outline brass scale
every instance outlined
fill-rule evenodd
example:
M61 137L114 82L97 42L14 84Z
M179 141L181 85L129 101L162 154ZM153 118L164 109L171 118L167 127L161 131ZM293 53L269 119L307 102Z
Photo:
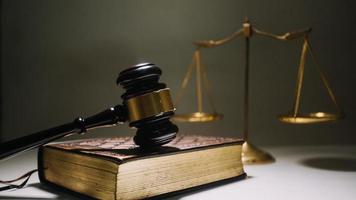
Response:
M311 29L288 32L282 35L278 35L262 31L252 26L246 18L241 29L229 36L219 40L195 41L194 44L196 48L194 52L192 61L189 65L176 99L175 105L178 106L186 89L193 72L195 71L196 77L196 88L197 110L196 112L185 114L177 114L174 119L181 122L207 122L222 119L223 115L216 112L216 111L204 66L201 61L201 50L207 48L215 48L241 37L245 37L245 63L244 84L243 139L246 141L243 146L242 160L245 164L274 162L274 158L268 153L249 143L249 58L250 44L249 42L253 35L258 35L263 36L281 41L289 41L299 39L303 40L301 55L297 74L294 104L292 111L277 117L282 122L296 124L308 124L335 121L344 117L344 115L337 101L324 72L321 69L317 61L315 53L312 48L308 38ZM306 57L309 52L317 71L328 94L336 108L336 113L323 112L300 113L300 103ZM208 113L203 111L203 92L206 93L212 112Z

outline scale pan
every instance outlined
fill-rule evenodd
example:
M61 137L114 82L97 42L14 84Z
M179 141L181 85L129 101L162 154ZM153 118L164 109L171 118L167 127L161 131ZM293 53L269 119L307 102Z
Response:
M299 114L296 116L295 116L292 114L282 115L278 116L278 119L282 122L286 123L299 124L309 124L314 123L329 122L338 120L343 118L345 116L342 114L337 114L322 112L313 112L315 113Z
M175 115L173 116L173 120L180 122L207 122L212 121L219 120L223 118L223 114L213 113L195 112L193 113L185 114L181 114Z

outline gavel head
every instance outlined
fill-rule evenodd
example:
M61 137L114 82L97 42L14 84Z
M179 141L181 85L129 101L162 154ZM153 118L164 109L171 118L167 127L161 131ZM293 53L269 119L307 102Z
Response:
M160 146L170 142L175 138L179 128L169 120L174 114L175 109L172 102L169 90L164 83L159 83L159 78L162 72L161 72L160 68L153 64L149 63L141 63L125 70L120 73L117 79L117 84L122 86L126 91L121 97L123 99L123 103L126 108L128 116L129 126L137 128L136 134L134 138L134 142L141 147L146 148L150 148Z

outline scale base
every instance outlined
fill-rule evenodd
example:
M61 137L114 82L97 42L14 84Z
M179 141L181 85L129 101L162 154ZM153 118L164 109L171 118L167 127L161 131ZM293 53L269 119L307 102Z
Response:
M275 161L275 158L271 155L268 153L258 148L247 141L242 145L242 160L243 164L260 164L271 163Z

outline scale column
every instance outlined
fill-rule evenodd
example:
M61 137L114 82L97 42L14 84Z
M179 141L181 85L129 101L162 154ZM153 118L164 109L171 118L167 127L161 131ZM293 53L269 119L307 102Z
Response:
M249 62L250 46L250 38L253 33L253 29L251 25L247 19L243 24L243 31L245 38L245 57L244 92L244 103L243 134L243 138L245 142L242 147L242 162L245 164L257 164L262 163L273 162L274 158L269 154L260 149L253 145L248 141L249 131L249 70L250 60Z
M202 94L201 77L201 60L200 51L198 50L195 51L196 70L196 92L197 98L198 112L201 113L202 113L202 109L203 105L202 100Z
M243 126L243 138L246 142L248 140L249 128L249 54L250 38L252 35L252 30L251 25L247 19L246 20L244 24L243 22L243 30L245 38L245 72L244 77L245 75L244 82L244 107Z

